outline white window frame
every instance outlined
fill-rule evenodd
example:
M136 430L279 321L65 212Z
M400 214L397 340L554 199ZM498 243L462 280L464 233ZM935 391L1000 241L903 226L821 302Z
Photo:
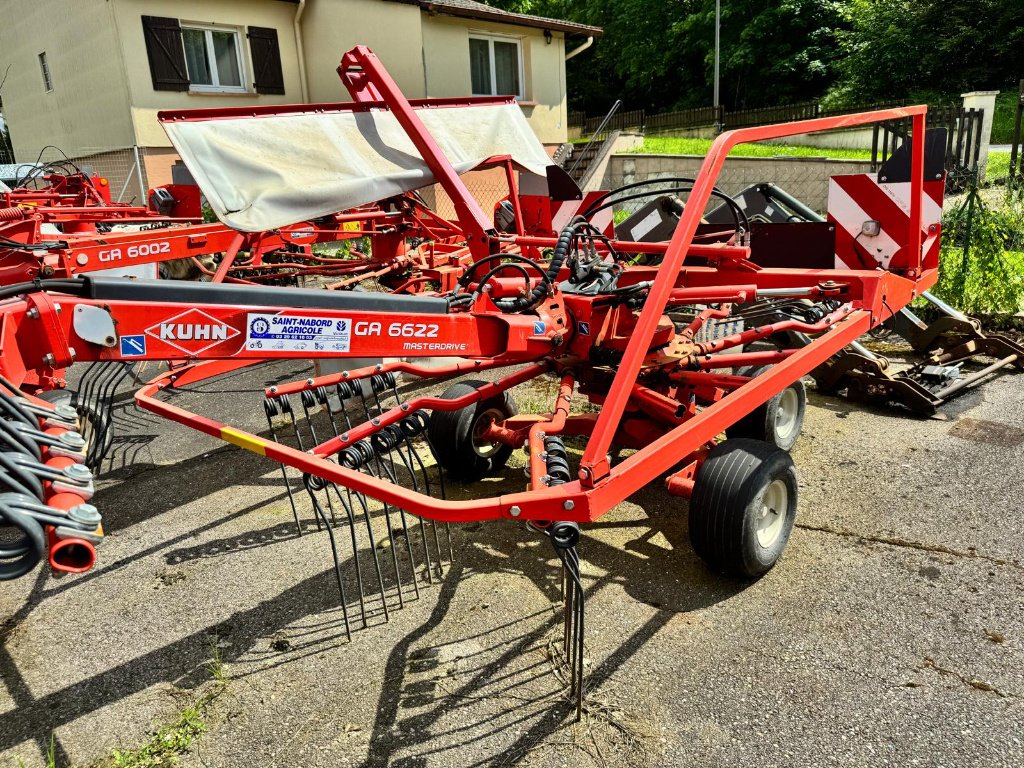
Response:
M198 84L191 82L191 73L189 73L190 82L189 91L205 93L249 93L250 89L246 85L248 78L245 56L243 50L243 38L240 27L220 26L181 21L180 26L183 33L187 30L204 31L207 57L207 63L211 73L211 78L217 82L211 85L203 84ZM219 84L219 73L216 62L212 36L212 32L228 32L234 34L236 42L236 55L241 84L237 86Z
M53 91L53 86L52 75L48 63L47 55L45 51L38 53L38 58L41 68L45 92L49 93Z
M488 45L491 89L491 93L478 93L474 91L472 95L481 96L508 95L497 93L497 85L494 48L494 42L511 43L516 44L520 92L514 95L517 100L525 100L526 85L525 80L523 50L522 40L517 37L475 33L469 34L469 39L486 41Z

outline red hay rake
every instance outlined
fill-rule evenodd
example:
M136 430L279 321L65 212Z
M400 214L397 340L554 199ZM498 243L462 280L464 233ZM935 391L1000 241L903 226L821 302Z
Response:
M40 449L0 479L21 482L18 501L1 501L0 513L26 537L2 553L22 574L45 553L41 530L87 553L69 568L50 548L52 567L72 570L91 564L91 537L99 538L85 488L54 480L55 441L37 434L46 423L65 435L73 426L28 393L48 388L71 362L165 360L175 364L136 393L140 407L280 463L300 535L300 499L308 499L315 521L329 536L347 631L401 607L453 557L450 524L496 519L521 520L548 537L564 568L565 654L576 709L583 705L583 588L579 567L580 525L597 520L642 487L662 477L668 493L689 498L690 537L697 551L713 568L751 579L773 567L787 542L797 508L797 476L787 449L798 436L805 402L801 379L930 287L937 279L939 223L923 218L926 107L912 107L725 132L715 140L696 178L680 183L686 202L672 239L662 243L622 242L590 220L622 195L592 200L556 232L539 224L560 204L546 196L515 198L517 231L498 232L477 205L411 106L371 52L359 46L346 54L338 71L361 108L391 109L457 208L460 230L444 239L446 282L426 291L422 264L415 295L84 277L0 288L4 420L26 424L5 445ZM759 244L741 215L714 239L694 242L726 156L736 144L906 117L913 119L906 228L887 268L818 268L760 263ZM263 360L371 357L389 361L270 387L263 393L269 433L265 437L195 414L169 401L168 393ZM526 452L527 488L519 492L483 497L474 481L502 472L514 450ZM514 392L542 376L559 382L548 412L517 413ZM747 313L744 327L723 334L715 324ZM789 333L808 340L798 348L780 348L771 342ZM400 377L408 374L423 380L411 393ZM471 374L433 395L434 384ZM633 264L635 254L647 254L645 266Z

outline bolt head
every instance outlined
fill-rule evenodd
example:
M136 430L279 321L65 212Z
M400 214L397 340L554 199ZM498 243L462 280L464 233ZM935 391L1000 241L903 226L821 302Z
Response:
M563 510L570 511L574 509L574 502L571 500L566 500L563 504Z
M521 510L519 506L512 506L509 511L511 516L516 517L520 516Z
M64 468L63 472L66 476L78 481L85 482L91 480L93 476L91 471L83 464L73 464Z
M73 521L84 524L94 526L98 525L101 521L101 516L97 508L91 504L83 503L72 508L68 511L68 515Z
M82 448L86 446L86 441L82 435L77 432L69 431L59 435L58 440L62 443L70 447L77 448Z
M343 442L347 442L349 439L349 434L347 433L343 433L340 437Z

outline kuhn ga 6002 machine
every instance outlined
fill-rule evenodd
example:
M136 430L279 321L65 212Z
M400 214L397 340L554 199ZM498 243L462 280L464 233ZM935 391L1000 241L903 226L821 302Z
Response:
M800 431L805 401L802 378L870 329L893 316L937 280L941 179L925 181L925 107L912 107L725 132L715 140L695 178L676 182L686 202L670 242L648 243L618 241L593 221L621 200L651 193L641 182L581 203L558 172L535 167L535 150L509 151L528 179L511 201L515 225L498 232L456 175L486 158L455 158L445 139L476 117L509 136L525 123L514 101L499 99L409 103L370 51L358 46L343 57L339 72L355 103L166 116L169 133L221 216L254 216L251 226L266 229L360 203L337 189L303 188L302 179L333 174L338 132L350 131L393 167L373 180L375 194L392 195L437 181L455 204L467 263L453 289L408 295L106 278L46 280L0 288L2 372L0 399L0 517L21 534L1 551L4 578L24 574L48 554L52 567L78 571L90 567L101 532L72 410L45 402L57 371L79 361L164 360L181 362L136 393L140 407L281 463L294 500L305 495L329 535L348 628L353 604L362 622L396 608L451 556L448 524L503 518L522 521L549 538L564 567L566 652L576 702L583 696L583 593L577 551L581 525L595 521L639 489L660 478L669 494L689 499L689 532L694 549L715 569L750 578L762 575L777 562L790 535L798 504L798 478L788 450ZM871 175L849 189L870 219L884 219L900 199L905 225L888 230L896 245L883 268L864 262L852 243L823 221L787 225L787 249L753 235L742 213L714 184L735 144L908 117L913 121L904 181L884 187ZM270 437L259 436L168 403L167 393L261 360L377 357L386 362L269 387L264 394ZM260 164L245 139L270 142L301 129L306 155L284 153L279 177L293 186L266 188L263 178L233 179L224 168ZM503 471L513 451L526 452L528 482L523 491L495 497L474 495L474 481ZM513 391L541 376L558 380L557 394L546 413L517 413ZM701 224L705 210L716 197L731 207L730 225ZM754 305L759 319L722 333L730 318ZM400 375L421 376L423 388L403 398ZM807 340L796 348L765 343L789 333ZM436 395L425 394L435 381L464 376ZM454 483L469 484L459 500L444 498ZM389 550L373 546L378 537L392 537ZM291 156L309 167L284 164Z

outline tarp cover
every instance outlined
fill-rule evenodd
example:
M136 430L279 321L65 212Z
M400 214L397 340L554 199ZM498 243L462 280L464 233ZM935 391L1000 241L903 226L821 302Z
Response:
M339 110L320 113L164 122L166 132L216 214L226 225L247 232L264 231L333 213L432 184L434 177L393 114L388 111L352 112ZM542 176L551 161L516 103L495 105L419 108L417 114L458 172L465 173L494 155L510 155L519 167Z

